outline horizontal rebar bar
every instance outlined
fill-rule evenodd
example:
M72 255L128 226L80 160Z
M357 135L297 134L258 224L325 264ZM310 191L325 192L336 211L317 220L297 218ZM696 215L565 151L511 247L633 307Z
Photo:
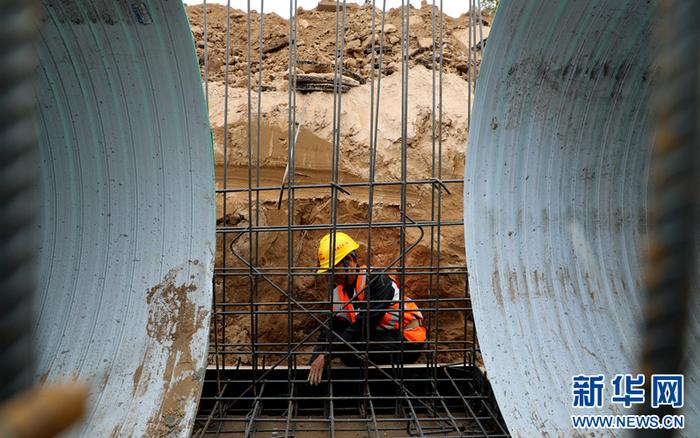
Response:
M401 436L407 435L405 427L393 426L380 429L380 431L390 433L394 431L400 431L404 433ZM366 428L359 427L357 428L339 428L334 430L341 432L353 432L357 433L361 432L366 433ZM328 433L328 428L305 428L301 431L308 433ZM257 428L255 432L262 434L269 434L280 433L280 431L276 429L266 428ZM473 434L453 432L459 434L451 436L458 436L462 438L483 438L484 434ZM511 435L495 434L490 433L485 436L496 438L505 438ZM226 431L228 433L243 432L241 431ZM430 432L424 435L431 435ZM451 435L442 435L446 437ZM429 420L421 420L422 421L431 421ZM390 434L389 436L394 436Z
M297 309L291 310L255 310L256 314L261 315L288 314L288 313L295 314L329 314L333 311L329 309L309 309L305 310ZM464 307L438 308L426 307L419 310L423 313L450 312L463 312L471 309ZM217 311L217 315L240 315L249 314L249 311L243 310L238 311ZM353 313L349 310L343 310L334 312L338 314L343 313Z
M405 276L446 275L465 275L468 273L466 267L460 266L443 266L434 268L423 266L408 266ZM309 266L307 267L297 267L290 269L289 274L296 276L330 276L327 272L317 274L318 266ZM215 269L215 273L219 276L232 276L234 275L243 276L247 268L239 267L224 267ZM267 267L259 269L259 273L254 273L249 275L289 275L284 271L274 271L274 269L280 269L280 267ZM395 275L400 272L396 269L389 269L384 272L388 275ZM417 269L427 269L424 271L414 271Z
M445 379L433 379L432 377L422 378L405 377L404 381L408 383L437 382L435 383L449 383L449 380ZM285 383L289 382L302 383L307 383L307 379L282 379L268 378L265 382L272 383ZM390 383L391 379L379 378L369 378L368 381L375 383ZM346 379L334 378L333 383L351 383L356 382L356 379ZM472 382L474 379L464 378L455 378L454 381L460 383ZM473 396L464 396L468 398L481 398L488 399L488 396L484 395L475 395ZM231 383L237 381L233 380L226 380L226 379L221 382ZM205 379L205 382L210 383L216 382L215 380ZM308 371L308 369L300 369L295 370L298 371ZM218 395L212 397L217 399ZM372 396L364 396L368 398Z
M259 342L255 345L263 347L286 346L288 342ZM440 340L438 345L459 344L463 344L465 340ZM243 346L248 344L242 343L220 343L219 345L222 347ZM391 345L397 343L393 341L374 341L372 345ZM322 342L313 341L309 342L305 342L305 346L327 345L327 342ZM368 353L381 352L389 352L388 350L362 349L363 353L370 352ZM428 345L435 344L436 341L428 339L422 344ZM349 342L350 345L364 345L364 342L360 341L358 342ZM347 352L347 350L333 350L328 352L334 352L338 353ZM262 353L270 354L270 351L263 350ZM297 352L294 354L307 354L302 351L301 352ZM424 350L411 350L415 352Z
M383 418L379 416L376 419L377 423L390 423L410 420L412 418L398 416L390 418ZM372 421L372 418L346 418L340 417L335 420L339 423L350 423ZM321 418L305 418L301 419L297 418L293 418L291 422L325 423L329 419ZM272 416L268 417L263 417L258 421L269 423L283 423L287 421L285 418L277 418ZM461 416L453 416L454 419L458 421L472 420L476 418L484 420L489 420L493 418L486 416L473 417ZM214 421L221 421L244 422L248 420L242 417L231 416L226 418L219 418ZM443 421L448 419L450 417L441 417L419 417L423 421ZM197 420L203 420L203 417L198 417Z
M340 395L332 396L259 396L230 396L212 397L202 396L201 401L230 400L235 400L239 401L248 400L261 400L265 401L284 400L291 399L299 401L305 401L330 400L332 399L337 401L344 400L368 400L369 398L365 396ZM457 395L442 395L436 396L422 395L421 400L438 400L442 399L447 400L462 400L463 398ZM376 395L371 397L374 400L393 400L402 399L407 400L412 399L408 396L400 396L396 395L388 396L378 396ZM481 398L473 398L478 401Z
M448 434L441 432L429 433L429 431L422 436L457 436L463 438L483 438L484 436L496 438L503 438L511 436L497 433L490 433L486 435L479 433L472 434L461 432L453 432ZM380 429L380 431L389 434L385 436L412 436L406 432L406 427L396 426L388 426ZM337 432L350 433L368 433L365 427L348 427L335 429ZM256 434L265 434L275 436L283 431L271 428L261 427L256 429ZM322 428L304 428L299 431L310 434L315 434L328 433L328 428ZM224 433L242 433L242 430L228 430L217 436L224 436ZM427 429L440 430L438 427L426 427ZM403 432L399 435L395 435L391 432ZM421 421L432 421L430 420L425 420L421 419ZM209 433L203 436L207 436L211 433Z
M313 354L311 351L295 351L289 352L286 350L257 350L257 354L260 356L269 355L267 356L278 355L300 356ZM210 349L209 354L219 354L220 356L250 354L250 351L224 351L220 350L215 352ZM437 353L465 353L465 348L440 348ZM397 350L370 350L370 353L402 353L405 351ZM411 351L418 353L430 353L435 351L433 350L417 349ZM352 354L359 354L356 352L348 352L348 350L337 353ZM360 356L367 351L363 349L364 350L359 350ZM455 342L455 343L464 344L464 341Z
M230 227L222 226L217 228L217 234L236 233L248 232L249 231L258 232L262 231L269 232L306 231L310 231L329 230L333 229L340 230L345 230L379 228L397 228L402 226L400 222L377 222L372 224L364 223L350 223L338 224L334 226L331 224L316 224L294 225L284 226L286 225L273 225L245 227ZM414 223L409 223L405 224L405 228L424 228L438 225L435 221L417 221ZM441 227L448 226L463 226L463 221L453 220L445 220L440 223Z
M243 307L250 306L250 302L227 302L229 303L219 302L216 306ZM469 299L464 297L446 297L440 299L439 303L458 302L470 301ZM327 305L331 303L330 301L313 300L309 301L298 300L298 303L304 305ZM285 302L271 301L259 301L252 304L259 306L286 305L288 304ZM425 298L413 298L412 301L419 304L423 302L428 303L434 303L435 299ZM387 300L374 300L374 303L391 302ZM452 307L441 307L440 310L448 310L453 309ZM467 307L461 310L471 310L471 308ZM421 308L421 312L425 309ZM404 302L408 302L405 299Z
M333 187L347 188L358 187L383 186L399 186L403 183L400 181L386 181L382 182L363 182L331 183L325 184L321 183L317 184L296 184L292 187L296 190L301 189L329 189ZM278 191L284 188L289 188L286 184L285 186L277 186L249 187L217 189L215 193L247 193L250 191ZM460 179L449 179L440 181L426 180L418 180L406 181L406 185L431 185L440 184L444 185L451 184L463 185L465 183Z

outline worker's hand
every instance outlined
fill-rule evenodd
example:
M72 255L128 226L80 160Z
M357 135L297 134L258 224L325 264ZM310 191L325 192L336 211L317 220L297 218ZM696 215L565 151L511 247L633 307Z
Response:
M309 374L308 381L311 385L315 385L320 384L324 368L325 361L325 357L322 353L313 361L311 365Z

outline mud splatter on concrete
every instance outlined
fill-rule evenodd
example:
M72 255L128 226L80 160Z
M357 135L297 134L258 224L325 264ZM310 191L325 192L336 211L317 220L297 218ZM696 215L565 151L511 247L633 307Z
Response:
M140 382L142 373L143 371L143 361L134 372L133 380L133 384L134 384L132 392L132 396L136 394L136 390Z
M492 274L492 290L499 307L503 307L503 293L501 288L500 279L500 272L495 270ZM496 266L498 265L493 265Z
M151 437L159 437L183 434L188 426L183 420L186 409L191 403L195 403L201 387L203 376L192 356L192 341L198 332L204 329L209 309L197 305L189 296L199 291L194 283L177 283L176 279L179 269L172 269L159 284L149 289L146 298L148 309L147 333L149 337L149 345L140 364L134 374L134 394L144 393L150 385L162 382L162 391L158 404L160 408L149 420L145 435ZM149 369L148 365L154 363L154 359L162 360L161 353L167 352L164 366L159 369Z

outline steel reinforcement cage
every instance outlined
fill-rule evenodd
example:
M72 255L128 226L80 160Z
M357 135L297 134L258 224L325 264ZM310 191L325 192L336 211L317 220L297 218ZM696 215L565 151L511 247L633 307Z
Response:
M213 108L209 93L209 9L204 2L203 27L200 61L210 111L223 110L222 159L216 163L217 244L209 365L193 436L270 435L274 436L367 434L373 436L430 435L453 436L509 436L480 363L468 286L466 263L447 263L441 259L442 233L448 227L463 228L463 220L444 214L445 196L462 196L463 178L443 178L442 118L443 52L443 16L433 0L432 19L432 149L430 178L419 178L409 172L407 134L408 115L410 6L401 8L401 114L400 177L394 180L378 180L375 173L383 68L386 4L372 4L371 59L369 125L369 171L367 180L344 181L340 173L343 90L343 78L349 74L344 65L347 4L335 3L335 45L332 80L328 87L333 94L333 121L329 178L320 182L296 181L295 148L303 124L304 110L298 107L297 68L287 70L287 101L286 166L281 184L267 184L261 174L261 101L263 97L264 15L255 16L260 33L252 32L250 2L241 26L246 26L245 52L237 61L233 59L231 7L228 3L226 18L223 108ZM347 367L336 360L327 364L321 385L308 385L309 358L320 330L329 325L333 306L333 270L318 274L316 264L298 262L300 251L317 245L319 236L337 231L350 232L363 246L360 256L366 262L370 280L381 272L391 275L400 286L402 313L409 294L419 307L429 336L416 364L377 365L368 356L378 344L364 341L349 344L340 338L331 339L329 348L343 344L361 359L361 366ZM245 62L246 77L246 127L242 144L245 166L230 164L233 131L229 129L231 69L233 62ZM483 37L481 13L469 15L469 84L464 106L469 118L478 50ZM320 194L328 209L327 221L302 223L296 215L295 202L305 192ZM388 230L399 236L389 262L373 266L373 241ZM381 190L392 190L400 196L398 216L391 220L375 218L382 206L375 198ZM409 189L427 188L430 217L413 217L409 212ZM298 66L296 0L289 4L288 65ZM363 197L369 207L361 220L339 214L339 200ZM440 322L447 316L461 319L460 333L441 338ZM276 247L287 259L267 260L261 252L261 242L280 239ZM264 201L269 208L271 199L284 218L276 222L261 216ZM300 281L323 290L325 300L298 293ZM429 250L420 263L408 261L407 256L421 242ZM423 297L414 296L410 283L426 286ZM272 319L287 332L269 335ZM394 352L402 355L406 346L403 340ZM480 11L478 1L471 0L471 11ZM240 200L234 215L231 199Z

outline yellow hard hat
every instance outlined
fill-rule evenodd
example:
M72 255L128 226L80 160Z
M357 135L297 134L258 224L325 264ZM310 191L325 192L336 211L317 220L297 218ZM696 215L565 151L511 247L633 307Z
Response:
M333 267L349 254L358 249L359 245L348 235L342 232L335 232L335 250ZM330 233L324 236L320 241L318 251L318 256L320 269L317 270L317 273L322 273L330 269L329 261L331 249L330 243L331 237Z

